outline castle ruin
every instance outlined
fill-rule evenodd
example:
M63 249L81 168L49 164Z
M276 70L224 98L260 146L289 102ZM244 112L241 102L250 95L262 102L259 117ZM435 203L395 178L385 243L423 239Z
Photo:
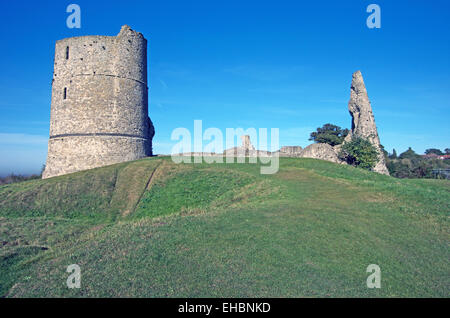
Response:
M56 42L52 88L50 131L47 160L43 178L51 177L126 161L134 160L152 155L152 139L154 135L154 128L148 114L147 57L147 41L142 34L134 31L125 25L117 36L85 36L62 39Z
M344 140L344 143L352 141L352 137L360 137L368 140L376 149L378 156L375 166L372 170L381 174L389 175L380 141L378 134L372 109L362 75L360 71L355 71L352 76L350 99L348 105L348 109L352 119L352 126L351 130ZM306 147L299 155L299 157L313 158L325 160L337 163L345 163L339 156L342 145L337 145L333 147L324 143L315 143Z

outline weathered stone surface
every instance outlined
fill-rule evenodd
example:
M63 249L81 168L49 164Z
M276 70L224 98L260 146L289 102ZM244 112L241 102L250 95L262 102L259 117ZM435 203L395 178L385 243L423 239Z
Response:
M293 157L295 157L299 155L303 149L301 146L284 146L280 148L279 152L280 156Z
M351 140L352 136L357 136L369 140L376 148L379 154L379 159L373 170L379 173L389 175L388 168L387 170L384 156L380 144L380 142L371 106L361 72L357 70L353 75L351 87L351 93L350 100L348 104L348 108L351 116L352 116L352 127L351 131L346 137L344 142L347 142Z
M142 34L134 31L124 25L117 36L85 36L62 39L56 42L52 88L50 131L47 160L43 178L51 177L120 162L138 159L152 154L152 140L154 133L154 127L148 115L147 58L147 41Z
M241 147L246 150L255 150L255 148L251 143L250 136L248 135L243 135L242 137L241 135L242 145Z
M322 143L315 143L310 145L303 149L299 155L299 157L310 158L320 159L325 160L336 163L341 163L341 161L338 157L337 154L332 146L328 144Z
M254 146L251 143L250 136L248 135L242 135L241 137L242 145L240 146L231 148L224 150L223 154L226 156L257 156L258 152L256 151Z

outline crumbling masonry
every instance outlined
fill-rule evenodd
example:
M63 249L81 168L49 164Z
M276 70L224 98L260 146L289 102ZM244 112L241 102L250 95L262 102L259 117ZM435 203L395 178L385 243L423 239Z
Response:
M133 160L152 155L152 139L154 135L154 127L148 115L147 58L147 41L142 34L134 31L124 25L117 36L86 36L63 39L56 42L52 88L50 131L47 160L43 178L47 178L116 163Z

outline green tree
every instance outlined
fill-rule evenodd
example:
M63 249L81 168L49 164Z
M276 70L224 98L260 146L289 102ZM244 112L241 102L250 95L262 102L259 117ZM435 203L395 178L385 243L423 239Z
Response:
M425 154L429 155L428 154L444 155L444 153L439 149L433 148L429 148L431 149L427 149L425 150Z
M342 143L347 135L348 135L349 131L348 129L343 129L339 126L328 123L319 128L318 127L316 131L311 133L309 139L317 143L326 143L332 146L338 145Z
M446 148L445 150L445 154L449 155L450 153L450 148Z
M403 159L397 160L389 158L386 162L386 164L391 176L399 178L430 178L434 177L432 173L432 169L450 169L450 164L446 162L450 160L441 160L437 158L428 158L418 155L410 148L399 156Z
M397 153L395 149L393 149L393 151L391 155L388 157L391 159L397 159Z
M399 158L402 159L416 159L421 157L413 151L411 147L409 147L408 150L407 150L399 155Z
M339 157L347 162L348 164L365 169L370 170L374 167L378 159L378 153L376 148L366 139L359 137L355 137L349 142L344 143L339 154Z
M426 160L420 160L412 169L413 178L414 177L421 178L431 177L431 173L432 169L433 168L431 163L430 163Z
M411 169L405 164L400 161L390 161L387 163L387 167L391 176L398 178L409 178L413 177L412 174Z

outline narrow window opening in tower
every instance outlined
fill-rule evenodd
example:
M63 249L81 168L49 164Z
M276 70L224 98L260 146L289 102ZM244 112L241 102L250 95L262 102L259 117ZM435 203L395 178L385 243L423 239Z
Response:
M69 46L67 46L66 49L66 60L70 59L69 58Z
M63 99L65 100L67 97L67 89L65 86L63 93Z

